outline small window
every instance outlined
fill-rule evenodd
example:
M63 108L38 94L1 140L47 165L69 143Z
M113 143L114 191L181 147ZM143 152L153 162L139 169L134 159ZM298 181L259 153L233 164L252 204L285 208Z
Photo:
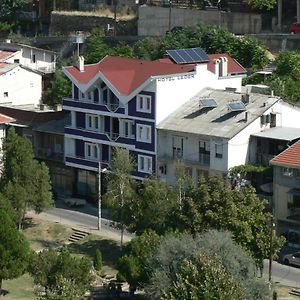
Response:
M134 138L134 122L129 120L123 120L122 124L123 124L122 132L122 136L128 138Z
M148 143L151 143L151 126L147 125L145 125L137 124L137 141Z
M138 155L138 171L141 172L151 174L152 172L152 157L142 155Z
M284 168L283 166L282 171L282 175L288 177L293 177L294 173L292 168Z
M137 98L137 111L149 113L151 113L151 97L146 95L138 95Z
M8 92L4 92L4 97L8 97Z
M87 114L86 117L86 123L87 129L94 131L100 131L101 127L101 120L102 120L100 116L91 114Z
M20 62L20 60L18 59L14 59L14 63L19 64Z
M218 158L222 158L223 156L223 145L221 144L215 144L215 157Z
M34 53L32 56L32 63L36 63L36 55Z
M96 160L98 160L98 145L90 143L86 143L85 146L85 157L89 159Z

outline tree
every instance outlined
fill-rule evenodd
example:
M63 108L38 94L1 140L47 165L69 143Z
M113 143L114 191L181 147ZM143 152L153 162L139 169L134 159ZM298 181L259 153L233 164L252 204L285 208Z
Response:
M20 228L26 212L28 209L33 208L38 214L44 209L53 205L50 178L48 169L44 163L40 163L34 159L34 156L31 143L27 138L17 135L13 127L8 130L7 136L4 141L3 148L4 155L3 160L3 169L2 176L0 181L4 196L10 201L15 211L15 215L16 221Z
M58 253L54 250L45 250L35 255L29 267L29 271L33 277L35 284L42 286L45 290L45 294L41 299L57 300L55 299L66 300L71 299L78 300L83 298L83 296L87 290L92 279L90 274L91 266L91 262L86 258L73 257L65 248L62 252Z
M120 148L114 148L113 156L112 161L111 167L112 172L109 176L108 185L108 191L107 196L110 200L110 204L118 221L119 221L121 229L121 251L123 244L123 238L125 227L126 222L125 217L125 206L133 196L134 191L132 187L133 182L131 176L131 172L133 171L134 165L133 159L131 157L128 150Z
M275 7L277 3L277 1L275 0L248 0L249 5L253 6L255 8L261 9L265 9L269 10Z
M54 74L54 78L51 82L51 87L48 88L45 95L43 99L43 102L51 107L53 107L56 105L61 105L62 103L63 98L69 96L71 93L71 89L72 89L71 85L71 81L67 79L67 78L63 73L61 70L57 69Z
M95 255L94 258L94 266L95 270L100 271L101 271L101 270L103 266L102 257L102 255L99 249L96 249Z
M15 278L25 273L30 255L30 250L29 245L24 237L17 229L15 225L9 216L4 210L0 208L0 295L1 297L2 285L2 281Z
M179 218L180 229L188 231L195 235L197 232L201 232L209 229L228 230L232 232L235 241L250 252L258 265L261 265L263 259L267 257L270 250L270 246L268 241L270 224L272 216L266 210L266 203L258 198L253 188L245 188L238 190L232 190L225 180L219 177L210 177L208 180L202 179L197 187L191 190L183 205ZM280 237L275 237L275 254L283 247L284 239Z
M175 212L179 207L177 200L177 195L175 189L163 182L158 178L151 177L145 179L138 189L137 196L133 198L127 210L130 217L127 225L129 229L137 234L140 234L147 230L151 229L159 234L163 234L171 228L171 227L176 226L173 221Z
M252 258L244 251L242 247L233 242L232 236L229 232L223 231L210 230L193 238L190 234L183 234L178 236L170 235L163 239L157 250L148 262L150 277L149 283L146 287L147 295L152 299L247 299L266 299L269 292L268 286L264 281L256 279L255 270L255 264ZM217 297L223 293L226 297ZM185 296L187 292L190 292L189 296ZM237 289L237 293L232 289ZM198 297L196 295L206 295Z
M0 3L0 19L7 20L11 20L15 15L16 11L22 7L26 2L23 0L2 0Z
M299 80L300 72L300 53L295 51L284 51L280 52L276 60L276 67L275 71L272 75L267 81L270 86L274 91L275 94L280 96L288 101L295 102L300 102L300 94L299 90L300 86Z
M131 285L137 287L142 286L146 283L148 279L147 273L147 261L152 257L156 250L161 240L161 237L153 231L150 230L145 232L141 235L131 240L126 246L125 250L125 254L119 259L118 264L118 271L119 276L123 278Z

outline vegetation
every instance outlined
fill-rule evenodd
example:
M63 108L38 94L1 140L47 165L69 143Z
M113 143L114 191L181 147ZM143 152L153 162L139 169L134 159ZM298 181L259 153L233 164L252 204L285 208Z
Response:
M284 99L288 101L295 102L300 102L300 85L299 81L300 69L300 52L292 51L284 51L280 52L276 60L276 67L275 71L269 79L268 83L273 90L275 94L280 96Z
M258 280L255 275L255 264L252 258L246 253L242 247L234 243L230 233L221 231L210 230L202 234L197 235L193 238L190 234L183 234L178 236L169 235L163 239L153 256L148 261L149 280L146 284L146 291L149 298L154 299L181 299L185 300L194 299L267 299L269 292L268 285L262 280Z
M30 251L28 243L22 234L17 229L15 225L9 216L4 210L0 209L0 297L2 290L2 281L9 279L16 278L25 273L30 256Z
M54 78L51 82L51 87L48 88L46 93L43 99L43 102L51 107L53 107L56 105L61 105L62 103L63 98L69 96L71 93L72 88L71 85L71 81L66 78L68 77L65 76L61 70L57 69L54 74Z
M111 169L113 171L109 174L108 187L108 191L107 195L114 214L116 218L120 225L121 233L121 251L123 244L123 238L125 227L126 221L125 208L129 203L133 193L133 182L131 177L131 173L133 170L134 164L133 160L130 155L128 150L120 148L115 148L113 154Z
M102 256L101 252L98 248L95 253L94 262L94 266L95 270L100 271L101 271L102 267L103 267Z
M13 217L20 229L22 224L25 214L28 209L33 209L38 213L42 212L45 208L52 206L53 202L51 188L50 177L48 169L44 163L39 163L36 159L35 161L31 143L26 137L17 135L13 127L8 130L7 136L4 141L3 147L4 157L3 156L4 168L0 182L4 195L10 202L14 210L14 214Z
M0 3L0 19L3 20L10 20L14 18L16 11L22 7L26 2L23 0L2 0Z
M255 8L264 9L270 10L271 9L275 7L276 7L277 1L275 0L248 0L248 3Z
M34 278L34 282L44 288L45 293L40 299L55 300L82 299L89 286L92 279L90 274L91 266L90 259L74 257L64 248L60 254L53 250L45 250L34 256L28 270Z
M87 48L84 55L88 63L96 63L107 55L115 55L129 57L135 57L150 60L158 59L163 57L167 49L172 49L196 47L202 47L208 54L215 53L228 53L245 67L255 69L260 68L268 63L268 59L265 46L259 41L255 39L247 37L238 37L231 33L226 29L215 26L211 26L195 25L197 26L184 27L183 29L173 33L171 32L164 37L156 37L146 38L139 41L132 47L124 44L117 44L116 47L111 47L105 42L103 30L97 28L93 30L87 44Z

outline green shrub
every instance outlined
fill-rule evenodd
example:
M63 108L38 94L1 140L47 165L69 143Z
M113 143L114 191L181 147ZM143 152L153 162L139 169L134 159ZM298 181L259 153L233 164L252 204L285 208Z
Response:
M94 260L94 266L95 270L100 271L101 271L102 267L103 267L102 256L102 255L99 249L97 249L95 253Z

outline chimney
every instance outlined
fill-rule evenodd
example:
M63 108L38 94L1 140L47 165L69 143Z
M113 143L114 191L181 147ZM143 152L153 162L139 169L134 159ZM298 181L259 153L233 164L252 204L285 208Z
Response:
M248 104L250 100L250 94L248 93L244 94L242 94L242 101L244 104Z
M221 63L220 76L224 77L228 75L228 59L225 57L220 57Z
M215 75L219 77L220 75L220 59L215 59L213 60L214 66L214 73L217 74Z
M84 57L82 56L78 56L78 58L77 67L80 72L84 72Z
M249 112L245 111L244 120L246 123L248 120L248 113Z

